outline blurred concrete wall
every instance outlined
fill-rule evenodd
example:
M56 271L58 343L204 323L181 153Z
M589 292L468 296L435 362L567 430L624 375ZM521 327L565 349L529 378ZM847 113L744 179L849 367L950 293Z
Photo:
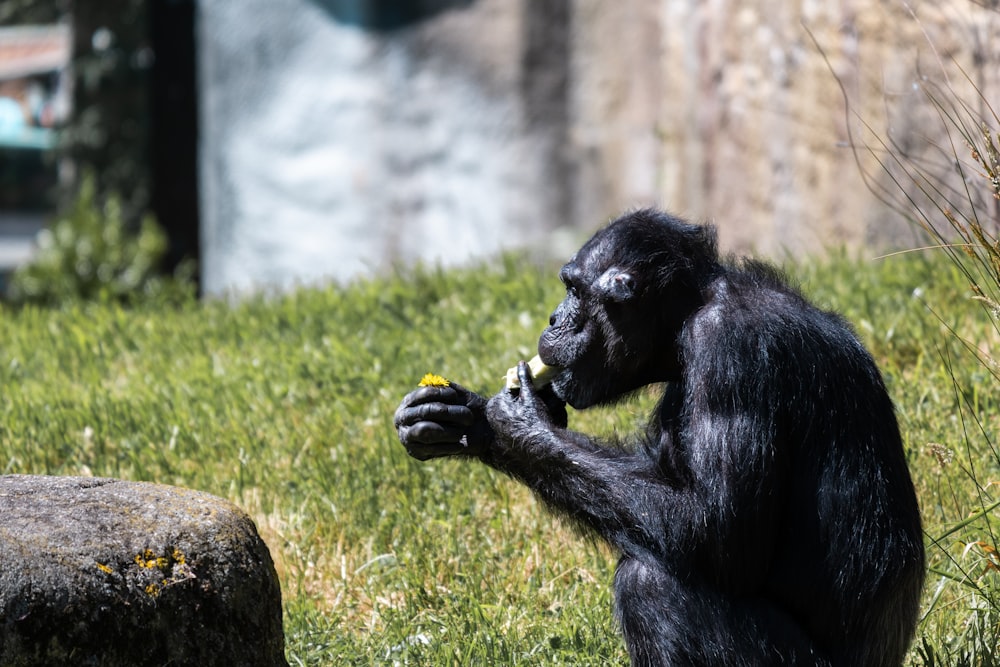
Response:
M871 152L850 150L849 140L887 138L913 151L937 120L920 87L942 80L970 94L959 64L992 99L997 99L999 14L963 0L837 0L615 0L438 0L439 10L421 22L389 25L353 20L337 8L394 3L312 0L200 0L198 21L202 111L201 150L203 276L207 293L353 277L414 260L458 262L531 243L567 253L580 237L623 209L654 204L719 226L726 249L770 254L815 252L835 244L908 244L912 231L867 192L860 170L884 179Z
M498 251L504 245L540 240L545 230L566 222L567 187L559 169L566 125L564 57L568 42L566 2L535 3L482 0L413 25L388 31L370 30L343 21L330 5L309 0L203 0L199 17L202 109L203 273L206 292L345 278L416 260L458 262Z

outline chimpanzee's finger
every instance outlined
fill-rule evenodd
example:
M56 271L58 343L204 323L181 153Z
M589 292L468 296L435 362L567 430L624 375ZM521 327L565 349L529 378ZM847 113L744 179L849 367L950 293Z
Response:
M530 368L527 362L522 360L518 362L517 369L518 378L520 383L520 395L526 398L533 398L535 389L533 382L533 377L531 373Z
M459 442L465 433L465 429L463 427L428 421L422 421L409 426L399 429L400 439L403 444L408 446L414 444L434 445Z
M536 395L540 401L544 404L553 424L561 428L565 428L568 423L568 416L565 401L558 397L552 389L551 384L536 390Z
M395 423L396 427L413 425L419 422L437 422L443 424L452 424L466 427L474 421L475 417L472 411L464 405L459 405L444 403L422 403L411 406L400 406L395 415Z
M404 396L399 407L418 405L424 403L446 403L455 404L464 402L461 398L458 392L453 386L424 386L415 389Z
M428 444L410 441L412 442L404 442L408 454L417 460L424 461L431 459L457 455L467 452L467 445L463 442L455 442Z

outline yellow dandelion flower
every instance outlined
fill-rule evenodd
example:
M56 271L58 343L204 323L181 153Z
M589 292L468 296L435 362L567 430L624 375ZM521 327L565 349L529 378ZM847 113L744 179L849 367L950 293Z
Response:
M114 569L104 564L98 562L96 564L97 568L106 574L112 574Z
M426 373L420 381L418 386L422 387L427 386L446 387L450 386L450 382L442 376L430 373Z

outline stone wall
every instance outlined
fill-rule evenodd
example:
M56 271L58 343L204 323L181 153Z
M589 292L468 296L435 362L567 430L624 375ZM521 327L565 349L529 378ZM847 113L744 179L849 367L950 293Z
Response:
M663 2L665 102L661 119L664 136L662 198L673 207L698 218L717 220L728 247L774 255L785 252L818 251L835 244L907 245L916 242L911 228L889 212L869 191L860 174L868 172L876 189L884 186L891 197L899 192L879 166L889 148L911 160L934 159L943 178L955 156L929 148L942 142L941 122L927 96L928 89L940 99L977 99L961 68L973 75L987 96L1000 101L997 79L1000 52L989 48L1000 35L1000 15L965 0L856 2L848 1L749 2L668 0ZM936 86L951 84L955 92L934 91Z
M941 126L925 96L926 85L949 83L974 100L959 64L992 99L997 99L999 14L964 0L919 1L693 0L471 0L453 3L434 17L388 30L343 20L335 0L203 0L199 4L199 50L202 97L203 276L208 293L331 279L343 280L415 261L459 263L517 245L538 244L564 256L582 236L623 209L653 204L719 226L725 249L774 255L820 251L834 244L911 245L914 233L870 194L860 174L867 170L876 186L887 181L869 147L889 138L917 159Z

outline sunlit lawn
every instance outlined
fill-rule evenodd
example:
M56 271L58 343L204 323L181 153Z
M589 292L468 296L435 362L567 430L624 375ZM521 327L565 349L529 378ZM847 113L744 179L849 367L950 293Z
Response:
M615 556L552 518L519 486L480 465L460 461L414 462L398 444L390 421L399 399L429 370L483 391L498 391L505 368L528 356L561 291L554 269L512 259L496 266L457 271L422 271L342 289L311 289L231 303L216 300L170 307L93 305L56 310L4 310L0 319L0 468L8 473L110 476L174 484L209 491L237 502L253 516L274 557L283 587L288 654L291 664L534 665L601 665L627 662L612 619L611 581ZM967 398L990 437L998 424L996 380L954 341L950 326L980 348L996 350L998 342L948 263L913 254L875 261L839 257L830 262L790 268L820 305L845 312L876 356L894 393L929 535L941 535L983 504L988 482L999 480L998 456L959 402ZM983 654L966 633L984 618L996 639L997 595L969 597L968 587L935 573L928 577L926 607L933 610L918 631L937 652ZM987 553L967 543L992 540L983 521L974 521L942 542L981 587L997 591L996 574L985 569ZM617 409L571 415L571 426L594 433L631 430L652 406L649 396ZM958 570L941 549L931 548L932 564L954 578Z

